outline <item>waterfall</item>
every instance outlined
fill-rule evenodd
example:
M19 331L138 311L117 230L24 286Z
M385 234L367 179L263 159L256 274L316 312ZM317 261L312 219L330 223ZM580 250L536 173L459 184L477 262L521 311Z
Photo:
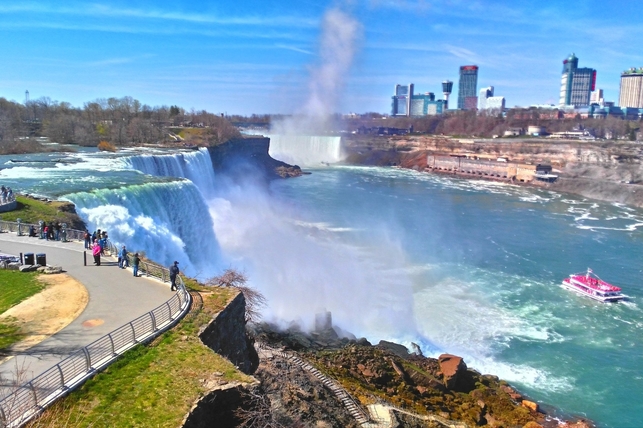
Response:
M220 248L214 233L212 219L202 196L193 183L187 180L125 186L119 189L100 189L89 192L76 193L65 196L75 204L80 215L85 219L91 231L99 228L107 231L111 240L117 243L126 244L130 251L143 251L148 258L169 266L174 260L179 261L181 270L189 275L207 278L219 273L222 265Z
M323 163L335 163L341 161L343 158L341 147L341 137L335 136L317 136L295 135L270 135L270 147L269 152L270 156L288 163L303 166L318 166Z
M137 155L125 159L126 164L132 168L142 172L153 176L185 178L193 182L200 191L205 197L209 197L214 188L215 180L214 173L209 152L206 148L200 148L198 151L173 153L169 155Z

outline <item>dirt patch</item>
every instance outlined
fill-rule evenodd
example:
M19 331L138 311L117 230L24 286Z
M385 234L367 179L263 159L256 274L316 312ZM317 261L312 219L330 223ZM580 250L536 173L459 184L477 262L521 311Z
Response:
M66 274L57 274L53 275L41 275L37 279L46 285L44 290L8 310L0 315L0 322L14 323L20 327L20 332L26 335L24 339L13 345L9 351L10 354L26 350L44 340L67 326L82 313L89 300L88 292L82 284Z

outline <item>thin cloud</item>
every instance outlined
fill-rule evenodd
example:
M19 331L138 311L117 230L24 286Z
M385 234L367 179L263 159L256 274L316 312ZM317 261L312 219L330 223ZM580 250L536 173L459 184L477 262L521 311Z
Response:
M310 51L305 49L300 48L293 46L281 44L276 44L275 47L300 53L303 53L309 55L313 55L313 52Z
M0 5L0 14L12 14L21 13L42 14L62 16L79 16L92 17L133 18L152 21L172 21L196 24L211 24L235 26L250 26L304 28L314 28L319 25L319 20L298 16L261 16L257 15L239 16L218 16L214 14L197 14L171 11L117 8L101 4L95 4L88 6L74 8L66 7L55 7L34 3L28 3L19 5Z

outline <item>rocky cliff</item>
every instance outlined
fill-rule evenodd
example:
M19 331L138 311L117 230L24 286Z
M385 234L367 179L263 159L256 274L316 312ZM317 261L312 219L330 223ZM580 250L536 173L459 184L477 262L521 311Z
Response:
M270 179L294 177L302 174L300 167L296 165L290 165L275 159L269 155L269 149L270 139L265 137L250 137L231 140L223 144L208 148L214 169L217 172L223 173L235 179L251 177L259 174L259 178L266 178Z
M444 137L425 136L367 137L362 136L345 139L349 163L384 166L398 166L420 170L426 168L426 154L463 155L474 155L483 158L493 159L504 157L515 163L542 164L552 165L559 178L556 182L544 186L554 191L574 193L585 197L643 207L643 146L634 142L580 141L565 141L534 139L467 140Z

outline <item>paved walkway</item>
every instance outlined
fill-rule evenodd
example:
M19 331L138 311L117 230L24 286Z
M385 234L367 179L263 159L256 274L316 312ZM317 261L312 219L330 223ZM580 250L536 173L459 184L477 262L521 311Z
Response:
M14 233L0 233L0 253L17 254L22 253L45 253L48 265L61 266L65 272L85 286L89 295L88 305L78 318L59 332L37 345L0 364L0 376L5 381L13 379L17 366L23 373L23 380L27 381L48 369L75 351L91 343L104 335L142 315L169 300L174 293L170 291L169 284L164 284L157 280L143 277L134 278L131 269L119 269L116 260L110 257L104 257L100 267L94 266L91 251L87 251L87 266L84 266L83 257L84 245L80 242L71 242L49 241L23 236L18 236Z

